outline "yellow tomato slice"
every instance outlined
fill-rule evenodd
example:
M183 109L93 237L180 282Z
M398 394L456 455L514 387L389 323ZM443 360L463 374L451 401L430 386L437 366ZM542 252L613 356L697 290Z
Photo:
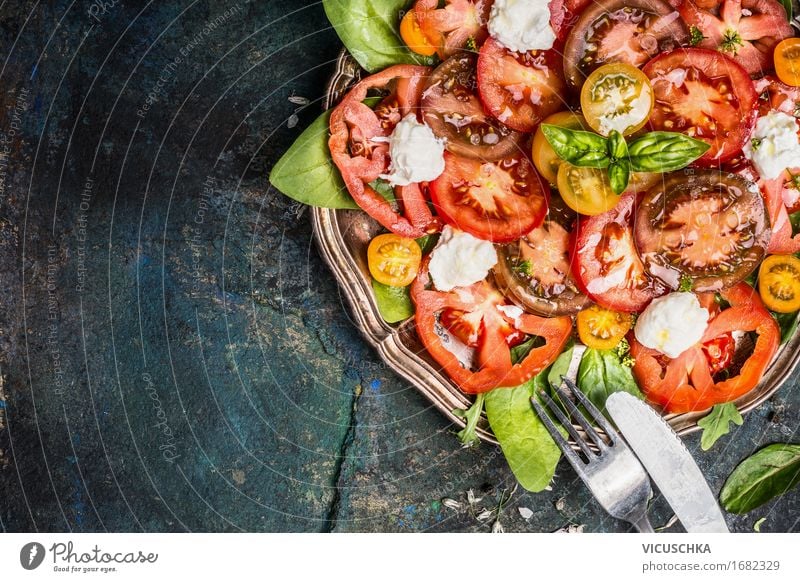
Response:
M541 130L541 124L533 137L532 152L532 160L539 173L552 185L556 185L558 168L563 161L554 151ZM554 125L575 130L584 130L589 129L582 116L570 111L563 111L549 116L542 121L543 124Z
M415 10L410 9L401 20L400 27L400 34L402 39L411 51L424 56L430 56L435 54L437 50L436 46L430 43L430 42L421 29L417 20Z
M562 161L559 167L557 177L557 186L562 199L571 209L581 214L591 216L599 215L612 209L618 203L620 196L614 193L611 187L606 170L573 166L567 162Z
M382 234L373 238L368 247L368 267L374 279L383 284L391 286L401 287L409 285L416 277L421 260L421 248L414 239L401 237L394 234Z
M631 327L631 314L619 312L594 305L578 313L577 318L577 327L580 340L589 348L598 349L614 349Z
M623 63L613 63L599 67L588 76L582 88L580 98L583 115L591 128L602 135L607 136L614 130L618 131L623 135L630 135L644 126L649 117L654 105L654 94L648 77L636 67Z
M777 76L785 84L796 87L800 86L800 38L792 37L784 40L777 44L774 50L774 63Z
M771 255L764 260L760 267L758 281L759 292L764 304L768 309L780 313L790 313L800 310L800 259L790 255Z

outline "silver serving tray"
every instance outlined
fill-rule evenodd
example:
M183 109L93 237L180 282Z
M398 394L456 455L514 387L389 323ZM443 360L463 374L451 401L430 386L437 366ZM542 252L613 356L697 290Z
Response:
M459 390L427 352L417 337L413 318L395 325L387 324L379 313L372 289L367 263L367 248L369 241L383 229L363 211L313 208L311 213L314 233L321 255L328 264L349 304L357 326L365 338L377 351L383 360L399 375L407 380L453 423L463 427L466 421L452 413L454 409L470 407L471 399ZM789 377L800 361L800 334L796 334L781 347L758 386L734 402L742 413L752 410L774 394ZM359 79L362 71L357 63L346 51L342 51L336 63L336 70L329 84L324 104L326 108L333 106L353 83ZM699 430L697 422L706 412L668 414L663 417L680 436ZM484 441L497 443L484 415L476 431Z

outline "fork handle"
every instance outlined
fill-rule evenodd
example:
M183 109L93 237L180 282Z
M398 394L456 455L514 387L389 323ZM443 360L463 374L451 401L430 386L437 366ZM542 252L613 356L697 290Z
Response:
M636 529L640 533L655 533L646 513L645 512L639 520L631 522Z

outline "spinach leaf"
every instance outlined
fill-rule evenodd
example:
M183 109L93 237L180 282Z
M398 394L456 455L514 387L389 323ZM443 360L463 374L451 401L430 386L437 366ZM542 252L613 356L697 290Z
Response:
M333 163L328 146L330 111L326 111L311 124L296 140L290 148L273 167L269 177L271 184L287 196L299 202L314 206L330 208L359 208L349 194L338 170Z
M373 73L395 64L431 64L432 59L417 55L408 49L399 34L399 25L401 14L410 0L323 0L322 4L328 18L343 44L363 68Z
M783 344L787 342L794 334L798 326L798 320L800 316L800 312L793 312L788 314L771 312L772 315L776 320L779 326L781 333L781 338L780 343Z
M560 458L560 451L532 408L530 398L542 388L547 372L543 371L533 379L519 387L495 389L485 394L485 407L488 420L512 471L522 487L529 491L538 492L546 488L554 475L557 464Z
M746 513L776 497L782 495L800 483L800 444L773 444L765 447L740 463L727 479L720 493L720 500L724 508L730 512L740 514Z
M420 247L423 255L425 255L432 251L439 241L440 235L439 233L425 235L415 240Z
M698 421L698 425L703 429L701 440L701 448L705 451L709 450L718 439L730 432L730 422L740 426L743 424L743 419L735 404L731 402L715 405L707 416Z
M409 318L414 315L415 311L409 293L409 287L395 287L383 284L373 279L372 285L375 296L378 309L384 320L388 323L396 323Z
M586 350L580 364L577 380L577 384L580 390L585 393L593 404L605 414L605 403L608 396L614 392L623 391L629 393L641 399L645 399L634 379L630 368L623 365L619 356L614 350L599 350L590 348Z
M558 395L556 391L562 382L561 377L566 375L572 358L573 350L573 345L569 344L559 357L551 365L547 374L547 382L548 386L544 389L558 397Z

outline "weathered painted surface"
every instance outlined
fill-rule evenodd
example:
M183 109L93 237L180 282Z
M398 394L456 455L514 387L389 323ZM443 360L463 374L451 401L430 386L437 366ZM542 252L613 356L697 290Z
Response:
M475 519L482 509L493 509L514 482L497 448L460 449L447 422L414 389L394 375L361 340L312 241L307 213L267 185L267 170L315 115L339 45L318 3L263 1L185 1L164 3L5 3L0 11L2 54L0 126L8 153L0 163L0 526L4 531L329 531L489 531L493 521ZM515 491L500 517L506 531L553 531L572 522L594 532L626 529L605 515L563 464L550 491L535 495ZM699 451L697 436L687 439L717 491L736 462L764 443L797 439L800 397L794 381L707 454ZM750 515L729 519L733 528L746 532L764 515L763 530L798 530L800 496L796 491ZM654 522L666 523L671 512L657 499ZM310 98L306 107L288 101L291 95ZM481 501L466 503L470 488ZM296 111L299 124L287 123ZM526 520L518 508L532 510Z

